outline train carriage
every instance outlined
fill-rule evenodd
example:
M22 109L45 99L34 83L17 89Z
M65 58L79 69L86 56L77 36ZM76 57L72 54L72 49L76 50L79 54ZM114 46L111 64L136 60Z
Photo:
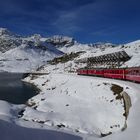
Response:
M136 82L140 82L140 67L136 67L134 68L130 68L126 69L126 80L135 81Z
M108 78L121 79L125 79L125 69L105 69L104 72L104 77Z
M104 75L104 70L102 69L88 69L87 73L88 71L88 75L99 76L103 77Z
M89 70L86 69L78 69L77 71L78 75L88 75L87 71Z
M98 68L89 69L85 68L77 70L77 73L80 75L85 75L98 76L108 78L118 79L125 80L133 81L138 82L140 83L140 67L136 67L134 68L124 68L108 69L100 69L102 68L96 69Z

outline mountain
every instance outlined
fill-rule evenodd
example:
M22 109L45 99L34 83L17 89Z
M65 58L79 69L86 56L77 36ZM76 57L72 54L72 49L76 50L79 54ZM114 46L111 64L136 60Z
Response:
M96 45L98 44L92 44L92 46L87 44L76 44L70 47L62 47L60 50L64 52L69 52L69 55L66 55L57 59L55 59L48 64L43 67L42 67L41 71L46 72L44 71L50 72L54 71L56 73L61 73L76 72L78 68L82 68L88 65L80 60L86 60L86 58L90 57L94 57L103 55L111 53L119 52L120 51L124 51L129 55L131 59L121 64L121 67L140 67L140 40L137 41L132 42L125 44L116 46L111 44L102 44ZM110 66L107 64L103 64L103 63L101 64L94 64L94 67L101 67L106 68ZM78 53L78 51L81 51L81 53ZM55 62L56 65L52 64Z
M53 58L64 54L64 53L57 49L57 48L46 41L47 39L43 38L39 35L36 34L32 36L28 37L22 37L18 35L16 35L4 28L0 28L0 71L11 71L16 72L16 71L20 72L31 71L42 65L47 63L48 60L53 59Z
M138 41L135 41L125 44L125 46L131 46L136 47L140 47L140 40L136 40Z
M129 67L140 66L140 40L132 42L127 44L119 45L115 45L111 43L102 43L84 44L78 43L74 38L70 37L57 35L50 37L42 37L41 35L37 34L27 37L23 37L19 35L17 35L4 28L0 28L0 71L10 71L17 72L15 71L21 72L30 71L34 70L40 66L45 65L46 65L48 70L50 69L51 70L55 69L55 66L51 66L48 65L48 61L56 57L63 56L61 55L68 53L68 54L75 53L75 54L70 56L74 57L73 59L69 58L69 54L61 58L63 59L67 59L71 61L67 62L63 60L65 63L65 69L70 69L69 66L75 70L85 65L86 64L80 65L76 64L75 61L85 58L90 57L99 56L105 54L112 53L125 50L124 51L132 58L121 66L124 67ZM62 67L63 63L59 63L57 66L63 71L64 70ZM81 52L83 53L78 54L76 53ZM50 67L49 69L48 66Z
M74 39L74 38L69 37L65 36L56 35L48 38L47 39L46 41L51 44L58 48L67 47L73 46L76 42Z
M116 45L109 43L101 43L87 44L82 44L75 42L73 45L68 47L64 46L60 48L57 48L61 51L67 53L75 52L84 51L91 51L91 52L97 49L104 50L106 49L104 48L111 48L116 46Z
M7 29L5 28L0 28L0 52L4 52L3 53L9 50L21 45L22 43L22 38L21 40L20 36L15 35Z

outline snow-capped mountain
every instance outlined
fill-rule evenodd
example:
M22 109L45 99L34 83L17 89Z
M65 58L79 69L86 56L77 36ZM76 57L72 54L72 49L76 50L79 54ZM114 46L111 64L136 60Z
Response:
M0 52L4 52L3 53L9 50L21 45L22 43L22 38L21 40L20 36L18 36L9 31L8 29L4 28L0 28Z
M31 71L31 69L35 69L40 66L42 65L46 65L47 61L64 54L65 53L69 53L84 52L86 52L81 54L76 58L64 66L66 66L66 67L72 64L74 65L74 69L78 69L76 68L82 66L77 66L74 61L78 59L81 59L89 57L99 56L105 54L116 52L124 50L130 57L132 58L121 66L126 66L130 67L135 66L139 66L140 58L140 40L136 41L127 44L121 45L117 45L119 46L109 43L103 43L85 44L81 44L79 43L73 38L59 35L50 37L42 37L41 35L37 34L27 37L23 37L15 34L4 28L0 28L0 71ZM61 69L62 69L61 63L60 65ZM51 69L55 69L52 67L51 65Z
M6 28L0 28L0 37L17 37L18 38L19 37L20 39L21 36L17 34L14 33Z
M140 47L140 40L136 40L138 41L135 41L125 44L125 46L131 46L136 47Z
M106 45L104 44L100 46L94 47L84 44L76 44L70 47L62 47L60 50L64 52L72 52L74 53L79 51L83 51L84 52L80 54L76 56L78 57L72 58L69 61L65 62L65 64L62 62L57 63L57 66L53 65L47 65L42 68L42 71L46 71L46 70L50 72L54 71L55 73L72 72L76 72L78 68L82 68L88 65L85 63L77 63L78 61L83 59L83 60L89 57L93 57L107 54L112 53L118 52L120 51L124 51L129 55L131 59L127 61L126 62L121 64L121 67L139 67L140 65L140 42L139 40L127 44L121 45L116 46L108 44ZM105 68L109 66L106 64L97 64L93 66L96 67L101 67ZM62 59L63 61L63 58Z
M76 44L76 40L75 42L74 38L69 37L65 36L64 36L57 35L53 36L49 38L48 37L46 41L51 44L58 48L67 47L74 46L72 45Z
M17 71L19 72L30 71L33 69L35 69L40 66L47 63L47 61L63 54L63 52L62 52L52 45L46 41L47 40L43 38L39 35L36 35L38 34L28 37L22 37L14 34L7 30L8 29L1 28L0 31L0 71Z
M67 53L75 52L84 51L91 51L91 52L96 49L103 50L105 50L107 48L112 48L116 46L116 45L109 43L101 43L87 44L82 44L75 42L73 45L68 47L64 46L60 48L57 48L61 51Z

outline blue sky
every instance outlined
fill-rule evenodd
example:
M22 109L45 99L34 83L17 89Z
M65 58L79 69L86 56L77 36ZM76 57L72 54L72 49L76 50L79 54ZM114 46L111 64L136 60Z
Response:
M84 43L103 42L123 43L132 41L140 39L140 0L2 0L0 3L0 27L5 27L14 32L19 34L26 35L30 35L36 33L38 33L44 36L50 36L59 34L60 35L72 36L77 40Z

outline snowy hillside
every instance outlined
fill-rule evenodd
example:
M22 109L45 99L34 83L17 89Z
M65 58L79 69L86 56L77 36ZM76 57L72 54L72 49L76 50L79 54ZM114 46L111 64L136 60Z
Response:
M52 75L42 76L37 79L28 81L28 82L32 82L39 87L40 87L41 91L44 95L40 94L32 98L29 102L34 109L32 109L29 107L26 108L23 114L24 114L22 118L31 121L33 120L38 122L41 121L48 125L52 126L53 125L57 126L62 125L62 128L66 128L75 131L82 132L80 133L96 134L100 136L102 132L102 134L107 134L113 132L120 131L125 125L125 118L123 115L125 111L123 107L124 105L122 99L116 100L115 96L113 95L113 91L111 91L112 84L101 81L98 82L92 78L78 77L72 75L54 74ZM94 88L94 93L93 91Z
M135 129L139 128L139 126L136 127L138 119L138 116L140 116L139 112L136 112L139 96L137 95L139 90L139 85L132 83L121 81L93 77L77 76L73 74L50 74L48 75L39 76L39 75L27 77L24 81L31 83L35 85L41 90L39 95L32 98L28 101L28 107L24 108L24 109L20 118L30 122L35 122L43 124L43 126L47 126L51 127L56 128L61 131L73 132L76 135L80 135L86 139L93 139L97 140L100 139L100 136L104 136L112 133L116 133L115 134L102 138L106 140L113 139L117 140L118 139L122 140L125 138L129 139L130 131L134 130L135 133L131 133L131 138L136 138L134 139L139 140L140 136L138 134L136 137L137 132ZM124 113L125 112L123 98L117 99L117 95L113 93L114 91L112 87L114 86L121 89L121 91L125 92L131 97L132 107L130 110L130 115L128 116L128 120L125 120ZM137 114L136 116L133 114Z
M88 51L92 52L92 51L97 49L102 50L106 49L104 48L109 48L117 46L110 43L102 43L88 44L81 44L76 42L74 45L67 47L65 47L65 46L58 49L66 53L76 52L83 51Z
M51 47L43 49L39 48L38 48L34 46L34 48L31 48L26 45L22 45L22 46L12 49L8 51L3 54L1 54L1 56L4 61L1 61L1 66L0 70L2 71L25 72L29 72L36 69L40 66L47 63L48 60L52 59L57 56L62 55L63 53L59 51L55 48ZM46 45L45 47L47 47Z

